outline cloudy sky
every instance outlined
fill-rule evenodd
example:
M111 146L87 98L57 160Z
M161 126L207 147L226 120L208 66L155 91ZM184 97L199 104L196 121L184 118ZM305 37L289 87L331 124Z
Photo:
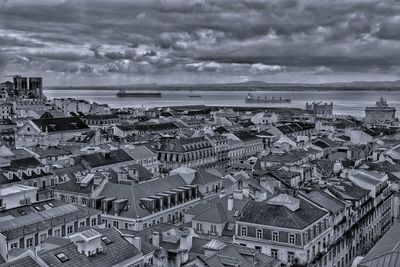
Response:
M360 80L398 80L400 76L400 2L380 0L375 1L361 0L220 0L209 1L195 0L108 0L0 0L0 76L19 73L26 75L40 75L45 77L46 85L84 85L150 83L196 83L237 82L249 80L259 80L269 82L306 82L313 83Z

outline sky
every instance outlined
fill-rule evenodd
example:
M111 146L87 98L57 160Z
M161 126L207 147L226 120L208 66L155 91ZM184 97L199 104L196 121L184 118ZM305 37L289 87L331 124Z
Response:
M43 76L45 85L112 85L150 83L166 84L242 82L247 81L321 83L330 82L400 80L400 1L372 0L220 0L207 1L199 0L52 0L0 0L0 81L7 80L6 75Z

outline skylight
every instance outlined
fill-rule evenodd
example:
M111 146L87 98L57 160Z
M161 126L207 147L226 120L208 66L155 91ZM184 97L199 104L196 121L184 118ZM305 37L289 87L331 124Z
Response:
M61 263L63 263L69 260L70 260L65 254L61 252L62 253L59 253L55 255Z
M107 245L108 245L112 243L114 243L106 236L104 236L100 239Z
M233 223L229 223L227 228L230 232L231 231L234 229L235 224Z

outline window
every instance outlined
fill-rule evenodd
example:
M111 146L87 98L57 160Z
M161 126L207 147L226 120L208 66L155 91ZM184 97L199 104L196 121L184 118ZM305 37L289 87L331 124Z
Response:
M241 229L240 233L242 233L239 235L243 236L247 236L247 227L243 226L241 226L240 231Z
M46 243L45 242L47 235L45 234L41 234L40 237L40 244Z
M112 244L110 243L114 243L106 236L102 236L104 237L101 237L101 240L107 245Z
M159 220L159 221L162 225L163 221L163 217L160 217Z
M71 201L72 203L76 203L76 197L75 196L71 196Z
M257 246L255 246L255 249L260 252L261 252L262 248L263 247Z
M143 226L144 229L148 228L147 227L147 223L144 223Z
M82 205L87 205L87 199L85 198L81 198Z
M293 264L295 259L295 253L291 251L288 251L287 253L288 259L288 263Z
M295 244L295 234L289 234L289 240L288 238L289 244Z
M114 228L119 229L119 222L117 221L113 221L113 227L116 227Z
M71 260L63 253L59 253L55 255L61 263L63 263L69 260Z
M217 226L215 225L211 225L211 232L212 234L216 234L217 232Z
M263 230L261 229L257 229L256 232L256 238L261 239L262 239L263 235Z
M272 232L272 241L274 241L278 242L279 240L279 233L277 232Z
M17 248L18 247L18 243L16 242L11 244L11 248Z
M33 246L33 238L30 238L26 240L26 247L29 248Z
M67 227L67 234L69 234L73 233L73 226L71 225Z
M171 214L168 214L167 218L168 222L171 222Z
M278 250L276 249L271 249L271 257L276 258L274 259L278 259Z
M201 226L204 226L200 223L196 223L196 229L198 232L202 232L203 231L203 227Z
M80 227L83 226L85 226L85 222L83 221L81 222L80 223Z
M58 229L54 231L54 236L56 237L60 237L60 229Z
M92 226L95 226L97 222L96 223L96 218L92 218L91 223Z

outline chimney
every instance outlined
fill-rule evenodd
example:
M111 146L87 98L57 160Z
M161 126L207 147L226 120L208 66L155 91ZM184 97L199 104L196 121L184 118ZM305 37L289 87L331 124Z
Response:
M135 236L132 240L132 242L135 248L139 250L140 252L141 250L141 244L142 242L141 237Z
M152 245L158 247L160 247L160 236L159 232L155 232L155 230L152 234Z
M233 193L233 198L236 199L243 199L243 197L242 190L238 189L235 189Z
M229 196L227 202L227 207L228 211L232 211L233 210L234 202L233 196Z

